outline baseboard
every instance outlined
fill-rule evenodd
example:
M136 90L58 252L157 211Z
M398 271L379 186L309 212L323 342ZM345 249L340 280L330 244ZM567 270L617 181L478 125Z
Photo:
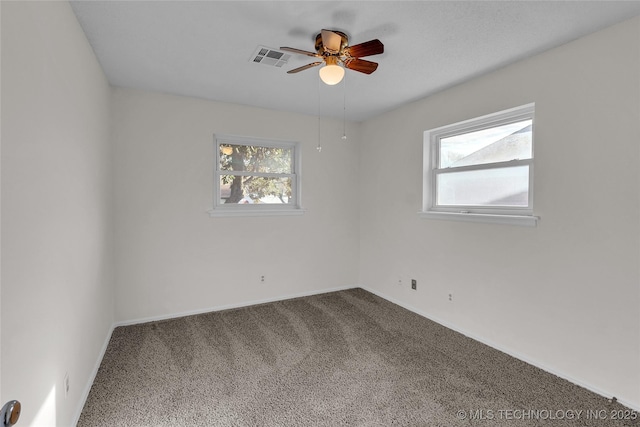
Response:
M283 295L266 299L245 301L237 303L211 307L203 309L182 312L136 319L116 322L113 327L126 326L157 321L167 320L177 318L213 312L231 309L246 307L254 305L262 304L315 295L332 292L340 291L360 287L356 285L351 286L344 286L311 291L307 292Z
M559 371L525 355L516 352L477 335L464 330L454 325L433 316L412 306L387 295L379 291L360 285L359 287L401 307L437 323L443 326L500 351L529 364L586 389L595 393L608 399L612 399L615 395L612 393ZM640 411L640 405L616 397L617 402L635 411Z
M83 409L85 405L91 389L107 349L112 335L116 325L112 325L107 335L97 359L93 369L89 378L82 393L79 407L76 409L76 413L74 414L73 421L72 425L76 426L78 423Z

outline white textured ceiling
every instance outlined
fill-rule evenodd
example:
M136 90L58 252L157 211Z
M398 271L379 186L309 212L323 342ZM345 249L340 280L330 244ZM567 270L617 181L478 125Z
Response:
M640 1L363 1L341 2L309 1L73 1L72 6L111 84L118 86L143 89L274 109L342 117L345 98L347 119L361 121L461 82L640 14ZM313 58L296 55L281 69L250 62L251 56L259 45L274 48L286 46L312 51L316 34L323 28L343 31L348 34L352 45L376 38L385 44L385 53L366 58L380 63L378 70L369 76L347 69L346 84L333 87L318 84L317 68L290 75L285 71L312 62Z

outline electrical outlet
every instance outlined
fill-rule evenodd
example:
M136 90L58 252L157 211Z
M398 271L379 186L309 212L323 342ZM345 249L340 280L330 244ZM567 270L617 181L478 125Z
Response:
M449 301L453 301L453 297L451 293L448 294L448 299Z
M69 372L65 373L63 386L64 390L64 395L66 399L68 396L70 385L69 374L67 373Z
M260 282L265 282L265 277L266 276L262 275L260 277Z
M417 281L415 279L411 279L411 287L413 290L417 290Z
M401 286L402 286L402 279L398 279L398 285Z

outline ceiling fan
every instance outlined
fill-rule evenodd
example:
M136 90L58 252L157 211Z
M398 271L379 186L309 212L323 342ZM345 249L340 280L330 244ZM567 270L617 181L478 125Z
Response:
M324 64L327 64L320 69L320 77L327 85L334 85L340 82L344 76L345 70L339 64L349 69L367 74L373 73L378 67L378 63L360 59L364 57L380 54L384 52L384 45L377 39L372 40L352 46L348 45L348 37L344 32L327 30L324 29L316 36L315 47L316 52L307 51L289 47L280 47L281 50L323 59L321 61L317 61L292 70L288 71L289 74L295 73Z

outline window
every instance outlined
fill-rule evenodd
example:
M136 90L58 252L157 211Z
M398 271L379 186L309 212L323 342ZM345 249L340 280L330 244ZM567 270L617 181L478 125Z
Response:
M300 164L298 143L223 135L215 135L214 208L209 212L213 216L240 215L284 215L299 214L303 212L300 205Z
M424 135L424 187L422 215L429 218L506 223L535 226L537 219L533 214L534 103L523 106L426 131Z

